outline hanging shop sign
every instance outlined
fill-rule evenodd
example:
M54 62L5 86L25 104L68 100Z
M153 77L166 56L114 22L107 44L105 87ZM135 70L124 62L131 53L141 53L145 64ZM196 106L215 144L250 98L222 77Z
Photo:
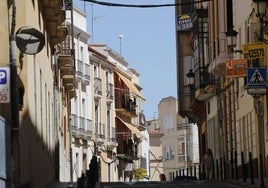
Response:
M245 59L237 59L233 60L227 60L226 63L226 75L228 78L237 77L243 77L247 76L247 67L248 69L247 60Z
M265 48L264 43L260 42L256 43L254 43L244 44L242 45L244 58L248 60L252 60L257 59L264 58L265 52Z
M187 14L183 15L179 15L177 18L177 30L179 31L183 31L191 29L193 26L193 24L191 16Z

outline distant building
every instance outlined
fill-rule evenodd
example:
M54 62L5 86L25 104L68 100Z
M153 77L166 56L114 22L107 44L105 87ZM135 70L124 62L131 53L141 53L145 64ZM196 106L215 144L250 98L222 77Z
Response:
M160 130L163 135L161 138L162 149L163 163L163 172L165 175L167 180L173 180L174 177L178 175L190 175L194 175L194 165L199 164L199 156L195 156L198 152L198 143L193 139L198 137L194 134L197 128L195 124L189 122L185 119L178 115L178 100L174 97L168 97L161 100L158 106L158 121Z
M128 62L105 44L90 44L89 46L91 71L94 78L93 79L92 91L93 95L93 118L94 132L92 138L95 142L100 164L100 181L132 181L136 178L134 172L135 169L143 169L147 170L149 166L148 154L149 144L148 134L146 132L145 118L141 110L141 104L145 99L140 90L142 89L139 85L138 72L128 67Z
M159 181L160 179L160 175L163 174L163 161L162 148L161 137L164 135L162 134L164 133L160 132L160 128L158 123L158 119L153 119L155 120L148 120L147 123L147 128L149 133L150 143L150 150L149 148L150 155L150 181Z

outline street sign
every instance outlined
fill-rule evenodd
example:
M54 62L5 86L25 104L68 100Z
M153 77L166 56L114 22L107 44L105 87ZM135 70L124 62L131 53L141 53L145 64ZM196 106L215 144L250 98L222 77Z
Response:
M260 42L256 43L254 43L244 44L242 45L244 58L248 60L252 60L261 58L265 58L264 57L265 52L264 54L265 49L263 48L265 48L264 43Z
M238 59L234 60L227 60L226 63L226 75L228 78L237 77L243 77L247 76L247 60L245 59Z
M0 67L0 103L9 103L10 101L10 68L8 67Z
M247 75L247 87L250 88L266 88L267 86L266 72L266 68L264 67L251 67L253 68L248 68Z

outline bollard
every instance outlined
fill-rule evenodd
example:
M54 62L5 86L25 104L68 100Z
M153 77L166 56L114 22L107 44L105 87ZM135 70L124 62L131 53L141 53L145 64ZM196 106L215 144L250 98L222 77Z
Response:
M196 175L196 166L194 166L194 175L196 178L197 173ZM199 179L200 179L200 178L199 177Z
M233 155L233 151L231 151L230 155L231 153L231 179L234 179L234 167L233 166L234 162Z
M249 166L250 168L250 172L251 184L255 184L254 179L253 168L252 155L250 151L249 153L249 160L250 166Z
M193 169L192 171L192 166L190 166L190 176L193 176L193 171L192 173Z
M221 157L220 160L220 179L223 180L223 163L222 165L223 162Z
M235 179L238 180L238 168L237 155L237 151L233 152L235 153L235 162L234 160L235 164Z
M242 167L242 177L244 182L246 182L246 168L245 167L244 154L242 150L241 155L241 161L242 165L241 163Z
M215 177L218 182L219 180L219 168L218 159L216 159L216 176Z
M223 165L224 177L225 181L227 178L226 167L225 156L223 156Z

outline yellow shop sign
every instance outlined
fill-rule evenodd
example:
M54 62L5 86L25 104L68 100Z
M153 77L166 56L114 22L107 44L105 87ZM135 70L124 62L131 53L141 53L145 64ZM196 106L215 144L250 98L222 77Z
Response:
M265 51L264 47L265 49L264 43L260 42L258 43L254 43L244 44L242 45L244 58L248 60L252 60L256 59L263 58L265 54Z

